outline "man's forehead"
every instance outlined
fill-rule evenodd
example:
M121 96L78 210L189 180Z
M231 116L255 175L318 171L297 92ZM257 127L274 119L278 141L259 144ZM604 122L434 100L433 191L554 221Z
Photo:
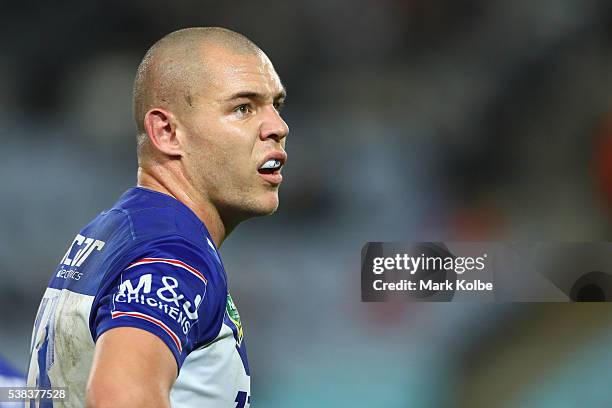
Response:
M215 49L208 52L205 58L205 63L209 76L210 83L214 89L216 99L222 99L239 92L254 92L274 98L279 94L284 93L284 88L270 60L263 52L253 53L235 53L221 49Z

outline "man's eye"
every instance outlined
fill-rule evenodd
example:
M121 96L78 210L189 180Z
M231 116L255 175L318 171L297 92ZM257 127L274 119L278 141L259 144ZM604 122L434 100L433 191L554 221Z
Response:
M237 113L241 115L246 115L250 113L251 111L251 109L249 105L247 104L243 104L238 106L233 110Z
M275 103L274 106L274 107L279 113L284 107L284 103Z

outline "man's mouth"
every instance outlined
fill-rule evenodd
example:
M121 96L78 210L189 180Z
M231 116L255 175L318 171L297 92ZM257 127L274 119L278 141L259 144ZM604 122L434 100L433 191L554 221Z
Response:
M263 179L274 185L279 185L282 181L281 170L286 160L286 155L283 151L269 155L266 160L258 169L258 172Z
M262 174L271 174L279 170L282 166L281 160L271 159L267 161L259 168L259 172Z

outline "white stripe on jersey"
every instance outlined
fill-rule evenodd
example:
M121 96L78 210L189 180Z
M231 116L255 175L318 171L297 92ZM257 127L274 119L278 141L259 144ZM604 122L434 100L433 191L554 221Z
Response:
M142 313L138 312L113 311L110 316L114 319L120 317L128 317L139 318L150 322L157 325L161 328L170 336L180 352L182 352L182 346L178 336L165 324L161 321L157 319Z
M205 284L207 284L207 280L201 272L187 264L179 260L174 259L160 258L143 258L129 265L125 270L141 265L155 263L164 263L179 267L184 269L188 271L197 277Z

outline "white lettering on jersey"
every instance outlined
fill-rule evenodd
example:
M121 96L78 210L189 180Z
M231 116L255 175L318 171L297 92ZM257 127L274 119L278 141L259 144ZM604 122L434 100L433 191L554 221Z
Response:
M179 285L177 280L173 277L163 276L162 279L163 287L157 290L157 296L162 300L166 302L173 302L178 308L179 304L178 301L184 298L184 294L178 294L174 289L178 288ZM163 293L167 293L172 297L166 297Z
M85 243L86 247L81 249L77 254L74 259L71 265L72 266L80 267L83 263L91 254L95 250L99 251L105 246L105 242L98 240L94 240L88 237Z
M106 242L91 238L85 237L81 234L77 234L61 261L60 263L67 266L71 266L80 267L83 263L91 254L95 250L100 251L104 246ZM69 257L71 252L75 245L75 243L78 246L85 245L79 249L72 260Z
M136 288L134 288L130 280L126 280L121 283L119 287L118 293L115 299L120 302L125 302L126 290L127 290L128 299L136 299L139 295L141 288L143 291L143 293L150 293L152 285L152 274L145 274L140 277L138 281Z
M136 303L160 310L181 325L183 333L187 334L192 326L198 319L198 309L202 301L205 291L201 294L196 295L192 302L186 299L184 294L180 291L178 279L170 276L162 276L161 281L163 286L155 291L155 296L147 295L152 293L152 274L148 273L139 277L136 287L135 288L131 280L127 279L121 283L113 300L118 303ZM177 307L171 306L172 303Z
M195 296L194 303L194 310L192 311L188 309L191 307L191 302L187 300L183 305L183 309L188 317L193 320L197 319L197 311L201 302L202 298L199 294Z

